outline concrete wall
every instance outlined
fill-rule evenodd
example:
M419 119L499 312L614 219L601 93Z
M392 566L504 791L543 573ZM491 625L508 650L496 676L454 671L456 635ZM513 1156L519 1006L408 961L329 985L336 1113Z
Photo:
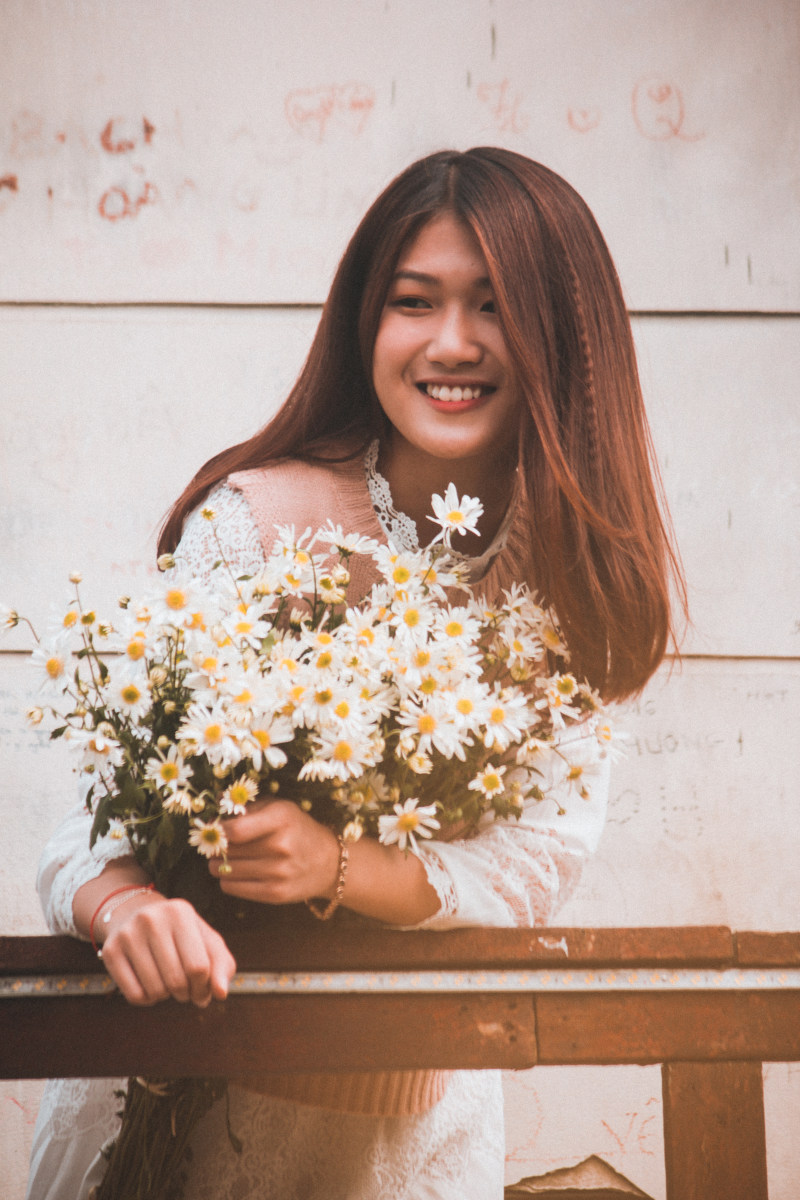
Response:
M152 567L154 530L177 491L207 455L256 429L279 403L303 358L333 269L352 226L380 187L406 162L439 146L499 143L529 154L566 175L589 200L607 236L631 307L651 421L690 586L693 619L681 671L662 671L629 715L630 752L616 768L608 832L563 920L578 924L726 923L739 928L796 929L800 593L800 219L800 13L791 0L605 0L427 0L206 1L6 0L0 11L4 85L0 111L0 598L42 621L77 567L97 608L141 587ZM653 1196L662 1197L659 1079L655 1068L539 1070L508 1078L508 1180L599 1152ZM0 931L43 932L33 888L39 848L74 796L68 761L20 719L36 688L20 630L0 644L0 759L7 852L0 861ZM789 1066L766 1069L772 1197L794 1200L800 1157L789 1130L800 1114L798 1074ZM13 1198L21 1195L39 1084L0 1086L0 1152Z

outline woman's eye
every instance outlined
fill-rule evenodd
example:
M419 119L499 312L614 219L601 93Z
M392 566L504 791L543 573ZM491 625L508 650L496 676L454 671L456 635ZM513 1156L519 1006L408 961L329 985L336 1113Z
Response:
M422 310L430 308L430 303L426 300L417 296L407 296L403 295L397 297L391 302L393 307L414 310Z
M496 312L495 301L493 299L485 302L481 307L481 312L494 313Z

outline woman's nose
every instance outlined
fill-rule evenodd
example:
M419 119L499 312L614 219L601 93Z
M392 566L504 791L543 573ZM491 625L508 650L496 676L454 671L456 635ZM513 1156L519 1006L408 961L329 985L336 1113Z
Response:
M457 365L464 362L477 363L482 358L483 348L478 337L475 325L470 315L458 305L443 311L427 347L427 355L430 361L449 366Z

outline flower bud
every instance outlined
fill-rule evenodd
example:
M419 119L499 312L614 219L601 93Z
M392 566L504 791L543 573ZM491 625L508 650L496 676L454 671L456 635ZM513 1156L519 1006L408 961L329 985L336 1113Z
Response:
M44 714L42 709L38 707L32 707L26 711L26 718L31 725L39 725L43 719Z
M127 609L131 601L131 597L127 595L123 595L118 598L117 603L120 608L124 610Z
M69 581L76 585L80 584L82 580L82 574L78 571L72 571L69 575Z
M175 557L170 553L164 553L157 558L157 566L160 571L166 571L172 569L175 565Z

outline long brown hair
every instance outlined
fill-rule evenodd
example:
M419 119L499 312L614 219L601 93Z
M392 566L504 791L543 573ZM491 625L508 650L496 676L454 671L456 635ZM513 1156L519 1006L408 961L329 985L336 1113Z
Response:
M176 547L186 514L226 475L285 457L324 459L331 443L349 434L357 452L385 429L385 419L372 386L372 352L385 300L400 253L426 222L450 210L473 230L485 256L499 318L530 417L520 431L519 463L529 509L536 592L558 613L576 669L611 700L639 692L662 660L673 632L669 586L685 614L685 586L669 531L640 388L629 319L614 264L589 207L566 181L547 168L505 148L480 147L465 152L441 151L412 164L387 187L364 216L341 260L306 361L283 407L258 434L210 459L194 477L169 514L159 538L159 552Z

